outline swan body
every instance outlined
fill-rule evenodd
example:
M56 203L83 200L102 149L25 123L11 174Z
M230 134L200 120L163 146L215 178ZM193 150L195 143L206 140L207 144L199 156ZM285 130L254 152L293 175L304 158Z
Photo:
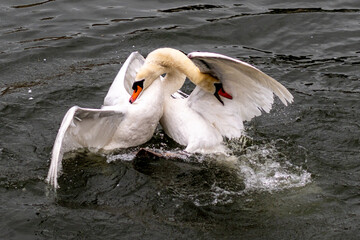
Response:
M135 104L131 105L128 100L131 92L131 87L135 79L136 73L144 63L145 59L138 53L134 52L128 58L120 70L110 88L104 100L103 106L99 109L83 108L76 106L70 108L64 117L59 130L53 147L50 167L47 178L47 182L57 188L58 184L57 179L62 167L62 163L63 153L80 148L87 148L91 151L109 151L120 148L126 148L139 145L148 141L152 136L163 113L163 97L158 93L162 91L160 77L155 78L150 87L141 95L141 99Z
M156 77L166 73L163 84L164 111L160 122L166 134L182 145L187 146L185 150L189 152L211 153L218 152L223 152L227 149L223 146L223 137L230 138L236 138L240 137L244 128L243 122L261 114L262 111L269 112L274 100L273 95L277 95L285 105L293 101L293 95L281 84L256 68L244 62L220 54L203 52L194 52L186 55L177 50L169 48L161 48L150 53L136 76L135 82L142 81L145 87L139 91L146 92L148 88ZM187 76L196 86L189 96L175 93L183 84ZM221 85L220 92L216 85L220 83Z
M227 148L223 144L223 138L236 138L240 137L244 128L243 122L261 114L262 111L269 112L274 100L274 93L286 105L293 101L293 95L281 84L256 68L244 62L219 54L203 52L196 52L186 55L177 50L169 48L161 48L150 53L145 60L138 52L132 53L121 68L105 97L103 106L99 109L82 108L77 106L70 108L63 119L54 144L49 172L46 180L57 189L58 185L57 178L61 171L63 154L69 151L80 148L87 148L92 151L109 151L120 148L125 148L143 144L151 138L157 126L159 120L166 134L182 145L186 146L186 151L191 152L210 153L225 152ZM187 76L196 86L189 96L178 91L185 82ZM165 73L165 78L160 77ZM130 91L134 90L131 96Z
M175 99L169 98L165 100L164 109L164 113L160 121L165 133L178 143L182 145L187 146L185 151L190 152L210 153L217 152L225 152L225 148L222 143L223 138L217 129L206 119L200 114L188 106L188 99Z

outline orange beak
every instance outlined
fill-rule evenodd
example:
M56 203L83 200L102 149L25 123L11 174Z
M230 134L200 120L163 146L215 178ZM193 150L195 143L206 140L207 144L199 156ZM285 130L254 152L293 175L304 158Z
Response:
M138 86L137 87L136 91L135 89L131 97L130 98L129 102L131 103L131 104L135 102L135 101L138 97L142 91L143 89L142 87Z

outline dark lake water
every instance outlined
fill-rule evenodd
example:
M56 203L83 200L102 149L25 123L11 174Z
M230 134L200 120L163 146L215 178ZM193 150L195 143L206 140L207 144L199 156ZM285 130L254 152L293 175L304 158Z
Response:
M0 2L0 239L360 239L360 4L359 0L311 1L197 1L126 1L15 0ZM173 159L135 158L135 153L142 147L158 151L180 152L184 148L169 140L159 128L151 141L143 146L117 151L110 155L96 155L83 152L69 154L64 164L64 173L59 181L61 188L55 193L45 183L52 146L63 116L70 106L99 107L118 70L131 52L138 51L144 55L157 48L166 46L186 51L206 51L220 53L242 60L254 65L276 79L289 89L294 96L294 103L286 108L277 100L272 111L246 123L247 138L226 143L234 153L229 157L194 155Z

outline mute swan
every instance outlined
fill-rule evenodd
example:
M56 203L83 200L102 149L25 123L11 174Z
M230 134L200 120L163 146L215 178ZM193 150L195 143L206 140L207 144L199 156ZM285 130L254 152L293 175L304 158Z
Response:
M243 122L261 114L262 110L268 113L273 105L273 93L278 96L285 106L293 101L293 95L281 84L256 68L246 63L220 54L203 52L194 52L186 55L177 50L169 48L161 48L150 53L139 71L133 84L134 91L130 99L130 103L137 101L141 94L145 94L149 88L160 75L167 73L163 82L164 112L160 122L166 134L179 143L186 146L185 151L205 153L225 152L226 149L223 144L223 137L230 138L236 138L240 137L244 128ZM183 84L187 76L197 86L188 97L175 93Z
M139 53L133 52L128 58L118 73L107 94L104 100L104 105L99 109L81 108L77 106L70 108L64 117L59 130L53 147L50 167L46 181L57 189L58 185L57 179L60 171L61 171L63 154L69 151L80 148L87 148L92 151L102 150L106 151L140 145L150 140L154 132L163 113L163 97L158 92L161 87L160 77L158 76L153 79L152 83L142 95L137 104L131 105L128 100L130 96L132 83L133 83L137 72L143 64L145 60Z

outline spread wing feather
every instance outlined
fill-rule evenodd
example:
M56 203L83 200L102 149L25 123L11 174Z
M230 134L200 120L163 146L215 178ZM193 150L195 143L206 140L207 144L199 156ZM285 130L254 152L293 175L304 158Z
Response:
M125 107L131 94L131 88L137 72L143 64L145 60L142 55L137 52L133 52L125 62L115 78L104 100L104 104L101 109L81 108L77 106L70 108L64 117L59 130L53 147L50 167L47 178L47 181L56 188L58 187L57 179L62 167L62 159L64 153L80 148L100 149L107 145L113 138L113 136L126 114Z
M132 92L132 86L135 79L137 73L144 63L145 59L141 54L137 52L133 52L128 58L125 62L115 78L104 100L104 106L111 106L116 105L120 103L128 103L130 96Z
M226 92L233 96L233 100L222 98L224 106L211 94L202 90L200 87L196 87L188 99L189 106L198 112L218 129L222 135L229 138L240 137L243 129L243 121L252 119L253 117L261 115L262 111L270 112L274 100L273 93L286 105L293 101L293 97L287 89L277 81L256 68L242 61L218 54L203 52L192 52L188 56L199 68L201 72L211 74L221 81Z
M72 150L84 147L91 149L100 149L106 145L112 138L114 133L124 117L124 113L119 111L107 109L98 109L82 108L75 106L70 108L64 117L59 130L53 147L50 168L48 174L47 181L56 188L58 187L57 179L62 167L62 162L63 154Z

